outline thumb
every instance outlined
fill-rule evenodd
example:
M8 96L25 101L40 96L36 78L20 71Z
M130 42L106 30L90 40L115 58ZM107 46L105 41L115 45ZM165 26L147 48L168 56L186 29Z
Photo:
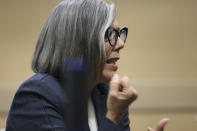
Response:
M164 128L167 123L169 120L168 118L162 118L164 119L160 120L157 126L157 130L155 131L164 131Z

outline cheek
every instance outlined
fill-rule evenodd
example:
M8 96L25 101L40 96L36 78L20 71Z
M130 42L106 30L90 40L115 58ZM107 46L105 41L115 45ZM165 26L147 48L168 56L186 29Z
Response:
M108 58L110 56L112 48L108 42L106 42L105 45L105 49L106 57Z
M105 65L102 73L102 79L101 77L102 81L103 82L109 82L115 73L114 71L110 69L107 65ZM106 58L107 60L110 56L112 48L111 47L109 43L107 42L106 41L105 46Z

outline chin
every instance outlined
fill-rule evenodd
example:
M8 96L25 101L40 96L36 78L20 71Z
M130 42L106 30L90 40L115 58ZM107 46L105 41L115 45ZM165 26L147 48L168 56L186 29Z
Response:
M116 74L116 72L114 71L104 70L102 74L102 80L101 78L102 81L101 82L105 83L110 82L114 74Z

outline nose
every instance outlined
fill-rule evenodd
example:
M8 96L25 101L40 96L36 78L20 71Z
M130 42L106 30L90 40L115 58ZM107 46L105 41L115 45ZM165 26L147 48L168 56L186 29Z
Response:
M119 51L124 48L124 42L121 38L120 40L120 37L118 37L117 43L115 47L112 49L115 51Z

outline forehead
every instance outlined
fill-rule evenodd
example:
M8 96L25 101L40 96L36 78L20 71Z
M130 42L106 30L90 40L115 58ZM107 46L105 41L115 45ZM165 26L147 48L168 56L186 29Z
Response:
M114 20L111 26L112 27L119 30L120 28L117 20Z

